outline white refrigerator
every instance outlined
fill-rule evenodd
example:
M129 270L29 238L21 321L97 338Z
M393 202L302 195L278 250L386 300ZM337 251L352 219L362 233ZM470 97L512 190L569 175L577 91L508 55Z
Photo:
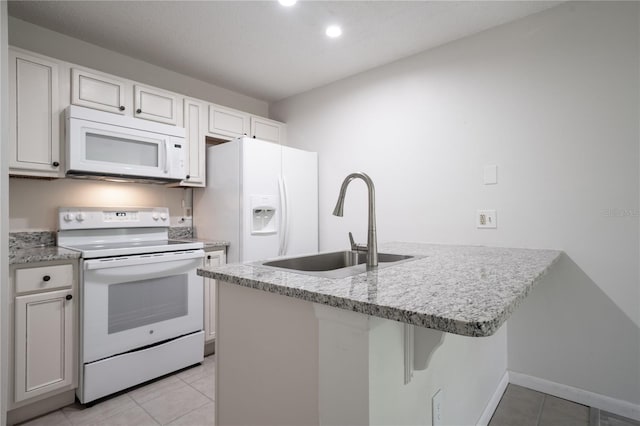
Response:
M316 253L318 249L318 183L317 154L252 138L244 137L207 148L206 157L207 164L206 187L196 189L194 193L194 226L199 239L225 240L230 242L227 253L227 262L247 262L283 256Z

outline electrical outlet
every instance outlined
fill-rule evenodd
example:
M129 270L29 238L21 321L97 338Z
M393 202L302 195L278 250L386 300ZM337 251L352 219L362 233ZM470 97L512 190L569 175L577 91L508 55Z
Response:
M432 398L432 426L440 426L444 424L443 415L443 393L441 389L439 389Z
M477 224L477 228L497 228L497 215L496 210L478 210L476 220Z
M171 216L170 219L170 224L171 226L180 227L191 227L192 225L192 217L178 216Z

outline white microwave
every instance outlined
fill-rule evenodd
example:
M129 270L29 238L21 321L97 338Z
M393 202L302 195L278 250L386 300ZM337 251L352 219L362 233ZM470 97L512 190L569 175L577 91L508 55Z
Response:
M158 123L77 106L71 106L66 109L66 176L110 180L143 181L159 183L180 181L186 178L185 157L187 148L184 128Z

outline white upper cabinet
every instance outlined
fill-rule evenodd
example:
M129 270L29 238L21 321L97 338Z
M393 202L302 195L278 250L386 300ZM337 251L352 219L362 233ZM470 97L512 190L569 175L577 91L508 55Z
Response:
M50 60L10 48L9 53L9 120L10 124L9 171L11 175L29 175L43 177L61 177L60 152L60 128L59 79L59 67L57 63Z
M14 175L54 178L64 177L64 160L61 149L64 141L64 110L71 104L100 110L122 115L185 127L189 144L188 157L188 177L178 186L205 186L205 148L207 136L223 140L230 140L238 137L249 136L276 143L284 143L286 126L282 123L253 115L248 113L157 88L139 84L134 81L32 53L18 48L9 47L9 115L10 121L9 174Z
M187 178L179 185L186 186L205 186L205 137L207 129L206 104L197 100L188 98L184 100L184 124L188 149L187 153L188 157L187 162L188 167L187 174Z
M178 106L179 100L176 94L158 89L136 84L134 87L134 117L141 118L174 125L178 125Z
M212 136L229 140L249 134L250 128L250 115L241 111L236 110L213 104L209 104L209 114L208 131Z
M125 93L125 81L108 76L89 72L81 69L73 68L71 72L72 78L71 89L72 87L71 100L72 104L101 110L121 114L126 114L131 107Z
M251 132L250 130L251 137L271 142L280 143L284 143L284 125L283 123L256 116L251 116Z
M214 104L209 104L209 116L208 131L209 135L218 138L228 140L244 136L248 136L276 143L284 143L284 124L276 121L256 116L240 111Z

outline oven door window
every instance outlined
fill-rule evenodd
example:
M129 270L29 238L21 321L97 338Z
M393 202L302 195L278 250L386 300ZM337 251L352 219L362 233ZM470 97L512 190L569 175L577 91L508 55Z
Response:
M188 274L183 274L165 277L115 284L108 286L108 334L111 334L185 316L188 314Z

